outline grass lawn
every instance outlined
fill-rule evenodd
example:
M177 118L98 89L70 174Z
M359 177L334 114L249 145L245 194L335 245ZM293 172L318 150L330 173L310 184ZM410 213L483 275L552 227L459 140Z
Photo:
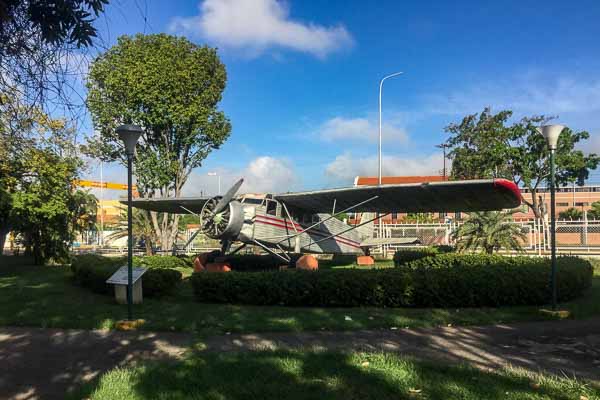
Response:
M383 308L305 308L225 305L221 304L201 304L194 301L190 282L185 281L176 296L159 300L147 298L143 304L134 307L134 317L147 320L144 329L194 332L201 335L220 334L227 332L243 332L374 329L397 327L424 327L450 324L461 325L488 324L549 318L540 314L537 307L439 309ZM93 329L94 328L114 328L115 322L126 317L126 306L116 304L113 297L94 294L88 290L71 284L69 267L38 267L27 265L9 265L4 256L0 262L0 326L22 326ZM591 290L583 298L561 305L565 309L570 310L574 318L583 318L600 314L600 269L596 269L597 273Z
M93 383L82 388L72 398L89 398L93 400L112 399L132 400L137 399L323 399L363 400L374 399L461 399L465 400L496 399L568 399L583 400L600 399L600 389L572 379L559 379L517 370L506 370L495 372L485 372L466 367L447 366L439 363L417 361L391 353L288 352L279 351L223 354L193 354L184 361L173 363L151 363L112 370Z

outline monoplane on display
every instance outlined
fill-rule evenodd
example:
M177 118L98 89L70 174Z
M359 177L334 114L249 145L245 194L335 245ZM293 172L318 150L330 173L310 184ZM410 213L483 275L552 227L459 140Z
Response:
M237 194L243 183L241 178L221 197L142 198L134 199L132 205L137 208L159 212L197 215L200 220L200 229L189 239L188 245L199 232L221 241L221 255L235 254L247 245L255 245L287 262L291 262L293 254L303 253L354 254L368 254L370 248L382 245L414 244L418 242L418 238L396 238L374 237L373 222L391 213L455 212L498 210L517 207L521 204L521 193L514 183L504 179L456 181L410 184L380 185L275 194ZM348 212L363 213L359 224L349 225L337 217ZM232 248L233 243L240 244Z

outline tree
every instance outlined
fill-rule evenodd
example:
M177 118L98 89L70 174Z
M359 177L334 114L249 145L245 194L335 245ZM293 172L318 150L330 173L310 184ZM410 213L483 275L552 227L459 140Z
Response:
M524 200L538 218L542 217L539 205L538 190L540 186L549 176L550 170L548 149L544 138L537 132L536 127L550 119L543 116L526 117L508 126L508 121L513 111L502 111L493 115L488 107L479 114L475 114L467 116L458 124L451 124L445 128L450 136L446 143L450 149L448 156L452 161L452 177L457 179L506 178L529 190L532 196L532 201ZM563 185L574 182L582 186L589 175L589 171L595 169L600 161L600 157L593 153L586 155L581 150L575 150L576 144L589 138L589 133L584 131L576 132L565 127L560 136L556 153L556 185Z
M154 255L154 246L157 242L157 238L153 228L151 219L149 213L145 210L137 209L133 209L132 218L132 229L134 240L134 242L143 241L147 255ZM113 227L114 231L105 240L110 241L129 236L128 235L127 208L123 207L122 206L117 225Z
M19 184L19 188L13 195L12 214L13 228L25 236L26 247L30 248L36 264L41 264L51 260L62 262L68 258L68 248L73 237L72 230L68 228L74 212L69 208L73 193L72 181L77 177L78 165L78 160L61 157L47 149L32 148L27 151L24 166L28 172Z
M587 211L588 219L596 220L600 220L600 200L595 202L591 204L591 209Z
M566 210L560 212L558 216L558 219L565 220L581 220L583 217L583 212L577 208L571 207Z
M143 127L144 132L137 147L137 155L135 159L135 172L139 193L145 197L164 196L179 197L184 184L193 169L200 166L208 154L219 147L229 136L231 126L225 114L217 109L226 83L226 71L213 48L195 45L186 39L162 34L119 37L117 44L95 60L91 66L88 84L88 106L99 136L90 139L87 149L88 154L109 161L119 161L125 164L125 156L114 128L123 123L134 123ZM150 217L162 250L170 250L175 240L178 226L178 216L166 214L160 216L153 212Z
M69 94L64 92L63 86L68 85L78 66L77 60L82 56L81 50L90 46L97 33L93 23L103 11L109 0L2 0L0 4L0 94L17 90L23 102L31 106L38 107L43 106L48 96L58 97L65 102L69 102Z
M77 177L82 166L74 143L75 131L64 120L51 118L40 110L21 103L19 98L0 95L0 169L0 246L4 244L5 234L9 231L20 234L30 252L32 252L36 263L40 264L50 260L63 261L68 255L68 249L77 229L82 228L84 220L89 225L95 218L95 212L91 215L93 196L75 189L71 183Z
M525 242L527 238L520 226L512 221L512 216L516 211L494 211L474 212L469 214L469 218L452 233L453 237L456 241L456 247L458 251L475 251L479 249L483 250L485 253L490 254L503 248L518 251L522 251L521 242Z

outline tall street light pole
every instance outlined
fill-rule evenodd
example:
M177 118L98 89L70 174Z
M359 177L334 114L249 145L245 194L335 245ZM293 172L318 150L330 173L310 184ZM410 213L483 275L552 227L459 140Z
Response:
M136 125L127 124L119 126L116 131L122 141L123 141L127 157L128 181L128 200L127 204L128 212L128 277L127 293L128 313L128 319L133 321L133 295L132 290L133 286L132 269L133 247L132 218L132 166L135 148L137 142L142 133L142 128Z
M378 158L378 184L381 185L382 183L382 89L384 81L389 78L402 74L404 72L398 72L388 75L381 79L379 87L379 135Z
M543 135L547 142L550 152L550 178L551 200L551 263L552 267L551 274L552 300L552 310L555 311L557 307L557 276L556 253L556 238L555 215L555 153L560 134L565 127L561 125L546 125L537 129Z

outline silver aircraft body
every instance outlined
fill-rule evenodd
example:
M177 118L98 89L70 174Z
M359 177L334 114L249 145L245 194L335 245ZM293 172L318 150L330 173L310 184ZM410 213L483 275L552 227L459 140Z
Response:
M141 198L133 200L133 206L150 211L198 215L201 226L188 243L200 232L221 242L223 255L235 253L247 245L254 245L289 262L292 253L366 254L371 247L387 244L408 244L417 243L417 238L374 238L373 222L392 212L460 212L495 210L518 207L522 202L519 188L513 183L504 179L436 182L432 183L352 187L348 188L277 194L250 194L236 195L244 180L240 179L224 196L185 198ZM362 214L361 222L356 225L349 225L338 217L349 212ZM237 247L232 249L232 243L240 243Z

